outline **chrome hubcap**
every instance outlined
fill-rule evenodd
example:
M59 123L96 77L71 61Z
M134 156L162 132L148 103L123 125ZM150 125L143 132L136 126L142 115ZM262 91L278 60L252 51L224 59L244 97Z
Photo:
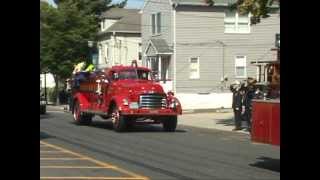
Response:
M79 118L79 110L77 106L74 110L74 115L73 113L74 116L74 118L77 122Z

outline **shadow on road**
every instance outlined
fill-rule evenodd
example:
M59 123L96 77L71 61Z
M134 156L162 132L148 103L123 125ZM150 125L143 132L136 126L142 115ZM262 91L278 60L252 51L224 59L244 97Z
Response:
M229 118L227 119L216 119L218 122L215 124L222 124L226 126L234 126L234 119L233 118Z
M125 132L128 133L148 132L160 132L167 133L169 132L164 132L161 124L157 125L151 125L145 124L143 125L137 124L129 127ZM111 121L92 121L91 125L89 126L94 127L104 129L112 130L113 132L113 125ZM175 129L177 130L174 132L180 133L187 132L187 131L179 129ZM74 122L73 124L75 124Z
M55 136L52 136L44 132L40 131L40 140L46 139L48 138L52 138Z
M248 165L256 167L266 169L273 171L280 172L280 159L276 159L265 157L258 157L260 158L256 158L263 161L259 161L253 164L250 164Z
M225 126L235 126L234 120L233 118L230 118L226 119L215 119L219 121L215 124L221 124ZM247 126L247 122L243 121L241 123L242 128L247 128L248 124Z
M46 112L45 114L40 114L40 120L45 119L47 119L51 117L50 113Z

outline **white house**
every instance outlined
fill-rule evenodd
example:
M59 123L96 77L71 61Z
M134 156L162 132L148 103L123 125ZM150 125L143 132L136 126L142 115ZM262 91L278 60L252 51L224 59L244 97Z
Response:
M105 12L101 16L101 28L98 34L98 52L99 50L97 69L108 67L119 64L126 65L130 65L132 60L136 60L140 66L142 64L141 55L142 48L141 47L141 15L137 9L112 8Z

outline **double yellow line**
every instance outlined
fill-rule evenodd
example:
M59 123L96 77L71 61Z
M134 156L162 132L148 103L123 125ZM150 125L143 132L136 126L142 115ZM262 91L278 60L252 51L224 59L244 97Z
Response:
M97 168L112 169L121 173L131 176L132 177L40 177L40 179L108 179L121 180L125 179L132 180L149 180L149 178L129 171L113 165L100 161L97 160L83 155L63 148L58 146L47 143L43 141L40 141L40 146L43 147L50 147L59 151L54 151L57 152L62 152L76 156L78 158L40 158L40 160L70 160L75 159L73 160L81 159L89 161L95 164L100 165L98 166L40 166L40 168L89 168ZM54 152L52 151L46 151L49 152Z

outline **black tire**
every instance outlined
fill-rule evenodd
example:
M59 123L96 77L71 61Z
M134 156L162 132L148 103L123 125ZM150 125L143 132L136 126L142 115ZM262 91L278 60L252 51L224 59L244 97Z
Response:
M112 113L112 117L113 127L116 132L124 132L127 128L127 122L125 116L121 115L118 109L118 107L114 106L116 107L113 107Z
M170 117L163 119L162 124L163 122L163 130L167 132L175 132L177 125L177 116L170 116Z
M135 119L133 118L128 118L127 116L126 120L126 124L127 130L129 130L133 128L134 128L135 124Z
M74 106L73 107L73 117L76 124L83 125L90 125L92 121L92 115L88 114L86 114L80 111L80 106L78 102L75 102Z
M99 116L104 119L109 119L110 117L109 116L101 115Z

